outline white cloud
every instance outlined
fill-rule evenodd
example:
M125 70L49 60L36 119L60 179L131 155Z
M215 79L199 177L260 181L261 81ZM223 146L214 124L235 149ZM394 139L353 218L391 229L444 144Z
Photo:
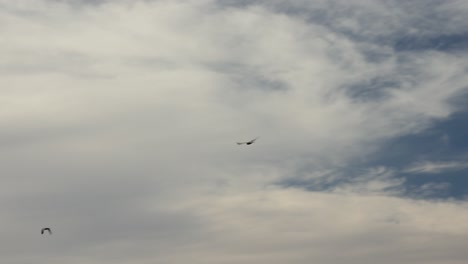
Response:
M466 162L450 161L424 161L422 162L418 162L410 166L403 171L406 172L411 173L432 174L436 174L448 171L459 170L463 169L468 168L468 163Z
M365 171L356 177L354 177L343 184L337 184L332 190L332 192L337 193L356 193L370 195L368 194L377 195L401 195L403 191L402 188L403 188L404 180L399 178L394 177L395 173L393 170L385 167L377 167L373 168L370 168Z
M0 89L0 160L2 167L0 194L2 199L0 255L6 262L15 264L32 263L182 263L195 260L201 263L312 263L465 263L466 203L419 202L385 196L385 189L402 184L392 178L394 171L377 167L335 193L316 193L273 187L275 182L292 177L302 168L308 168L310 178L357 159L364 159L386 139L422 130L435 118L445 118L455 110L447 101L462 90L467 80L464 70L468 65L463 55L424 51L399 53L372 40L382 29L397 32L406 28L405 19L388 18L380 2L355 1L351 4L314 2L315 9L325 13L330 23L315 23L294 12L280 12L266 2L236 7L222 6L216 1L103 1L98 4L83 4L78 1L1 1ZM349 95L349 87L368 83L380 77L393 84L381 91L385 96L378 100L359 100ZM369 41L355 40L336 28L344 27L363 34ZM235 141L261 136L255 145L238 147ZM40 237L37 230L46 225L56 231L52 237ZM363 51L370 49L384 57L372 61ZM411 16L395 2L394 11L404 16ZM309 1L293 3L308 13Z

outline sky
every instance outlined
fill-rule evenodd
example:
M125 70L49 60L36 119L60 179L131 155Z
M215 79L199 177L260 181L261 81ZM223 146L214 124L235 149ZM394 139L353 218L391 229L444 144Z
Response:
M289 264L463 264L468 262L468 105L468 1L458 0L349 0L236 0L75 0L0 0L0 184L0 260L10 264L136 264L232 264L236 263ZM254 144L248 146L235 143L260 137ZM53 235L40 235L42 227L51 227Z

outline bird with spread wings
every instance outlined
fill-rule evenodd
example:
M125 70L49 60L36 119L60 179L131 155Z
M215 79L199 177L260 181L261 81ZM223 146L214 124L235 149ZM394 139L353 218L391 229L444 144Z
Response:
M49 235L53 234L52 233L51 229L49 228L42 228L41 230L41 234L44 234L46 230L47 232L48 230Z
M241 144L249 145L253 144L259 137L257 137L249 141L243 142L237 142L238 145L243 145Z

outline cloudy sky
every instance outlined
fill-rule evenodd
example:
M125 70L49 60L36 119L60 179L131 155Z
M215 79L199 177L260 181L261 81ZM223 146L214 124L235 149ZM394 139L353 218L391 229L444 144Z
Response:
M0 259L7 264L180 264L184 263L217 264L311 264L461 264L467 263L468 225L468 1L464 0L353 0L349 1L327 0L114 0L0 0L0 194ZM258 142L249 146L235 144L259 136ZM53 236L40 236L41 227L51 227Z

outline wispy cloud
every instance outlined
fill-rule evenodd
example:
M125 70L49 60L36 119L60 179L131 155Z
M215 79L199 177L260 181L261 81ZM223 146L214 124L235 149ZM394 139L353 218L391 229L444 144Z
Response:
M426 48L400 50L393 45L405 34L430 39L445 29L456 35L467 29L468 11L460 1L431 2L377 1L219 1L212 0L156 1L14 1L0 0L0 87L0 161L2 168L0 179L1 229L0 254L6 263L69 264L114 263L183 263L195 260L201 263L328 263L332 264L403 263L466 263L467 203L417 201L392 196L404 184L394 168L376 167L348 176L347 172L333 173L373 154L388 139L422 131L436 119L446 118L457 109L449 101L467 87L468 56L460 51ZM316 179L322 189L290 188L274 184L289 179L304 183ZM256 145L240 148L234 142L261 135ZM36 235L46 225L56 231L47 239ZM396 219L392 224L381 219ZM442 186L425 186L431 190Z
M405 169L404 168L404 172L408 173L429 174L433 174L442 173L448 171L461 170L467 168L468 168L468 162L452 161L425 161L421 162L418 162L412 165Z

